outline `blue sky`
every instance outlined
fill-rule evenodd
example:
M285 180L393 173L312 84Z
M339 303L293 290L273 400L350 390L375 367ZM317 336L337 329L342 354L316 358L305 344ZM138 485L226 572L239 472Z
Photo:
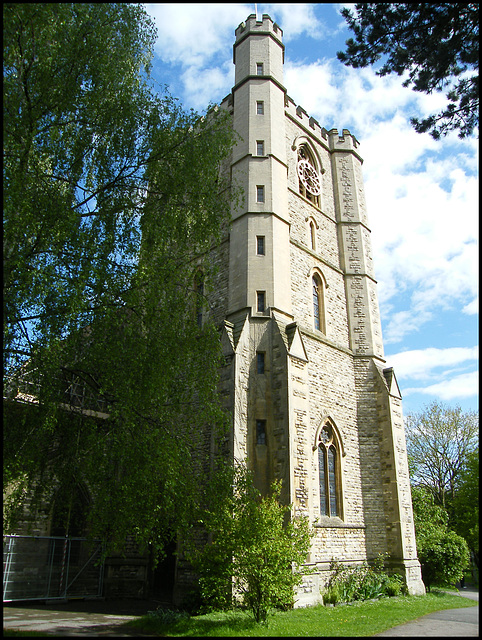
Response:
M443 94L421 95L403 87L399 76L377 77L371 68L356 70L342 66L335 53L344 48L345 40L352 35L339 11L343 4L257 4L258 14L267 13L282 28L285 48L284 83L289 96L327 129L348 129L359 141L363 167L387 366L393 366L402 392L404 414L421 412L432 401L461 406L464 411L478 410L478 141L476 137L461 142L454 133L437 143L427 134L416 134L410 124L410 117L437 112L444 102ZM187 108L203 112L209 103L219 103L230 91L235 81L232 54L235 27L256 9L254 4L175 4L145 4L159 29L152 76Z

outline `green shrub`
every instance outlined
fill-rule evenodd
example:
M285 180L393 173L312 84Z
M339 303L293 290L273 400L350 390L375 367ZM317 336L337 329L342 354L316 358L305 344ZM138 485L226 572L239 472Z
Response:
M261 497L253 485L251 477L245 470L240 469L229 485L224 502L218 503L215 509L203 512L202 525L209 534L209 543L201 548L189 550L189 558L198 572L200 589L206 608L226 610L234 605L243 607L252 613L257 622L264 622L271 610L292 608L294 601L294 587L302 582L302 568L309 550L311 533L307 519L290 517L291 508L280 504L278 500L281 489L281 483L273 483L271 496Z
M326 606L326 604L335 604L341 601L340 594L338 586L334 585L335 586L327 587L323 595L323 602Z
M453 585L463 577L464 571L469 565L469 551L467 543L464 538L450 530L435 529L430 533L426 534L417 541L418 547L418 556L421 564L423 580L428 592L433 584L444 585Z
M324 604L334 604L338 602L345 602L358 601L399 595L403 593L404 587L403 579L398 574L390 575L383 571L384 565L384 556L380 555L371 568L366 562L356 566L343 566L340 562L332 561L330 568L332 574L323 594Z
M385 594L389 597L393 597L397 596L402 595L405 585L404 585L402 577L397 574L390 576L388 576L384 586Z

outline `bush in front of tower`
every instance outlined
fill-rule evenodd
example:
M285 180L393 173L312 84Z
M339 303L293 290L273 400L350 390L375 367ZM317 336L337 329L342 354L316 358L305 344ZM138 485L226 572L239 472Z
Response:
M236 607L249 611L257 622L265 622L272 610L292 608L294 602L294 588L302 582L302 568L310 548L311 533L308 521L302 518L289 518L291 507L279 503L281 486L279 482L272 484L270 496L261 497L253 484L251 478L245 470L239 468L222 504L217 503L216 508L205 512L202 523L208 533L210 542L191 554L190 560L199 573L199 585L205 610L225 609Z

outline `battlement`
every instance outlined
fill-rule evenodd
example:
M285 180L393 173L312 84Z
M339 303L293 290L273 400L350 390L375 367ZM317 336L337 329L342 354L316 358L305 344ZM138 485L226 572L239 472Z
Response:
M359 147L359 143L355 136L351 134L349 130L343 128L341 136L336 129L332 129L328 132L330 144L330 149L337 151L339 150L342 151L346 150L349 151L355 150Z
M261 33L264 34L269 33L281 43L282 39L283 31L277 24L272 21L271 17L267 14L263 14L261 20L257 20L255 14L250 14L244 23L242 21L235 31L236 39L236 44L242 39L244 39L249 34Z
M307 129L311 129L316 137L325 141L328 145L330 150L341 151L348 150L352 151L357 149L359 145L358 140L347 129L343 129L341 136L336 128L328 131L318 123L316 119L310 116L302 106L296 104L287 94L285 100L285 112Z

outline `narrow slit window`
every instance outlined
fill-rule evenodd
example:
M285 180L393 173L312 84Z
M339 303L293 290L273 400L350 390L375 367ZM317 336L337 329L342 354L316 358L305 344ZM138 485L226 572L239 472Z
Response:
M256 75L261 76L263 75L263 70L264 68L263 63L257 63L256 66Z
M264 190L264 186L260 185L257 185L256 190L256 202L259 203L264 203L265 199Z
M259 445L266 445L266 420L263 420L259 419L257 420L256 421L256 444Z
M257 101L256 104L256 111L257 115L264 115L264 101Z
M257 311L261 313L265 312L265 292L258 291L257 294Z
M264 374L265 372L265 352L257 352L257 373L260 374Z
M315 225L313 221L310 221L310 232L311 248L314 252L316 249L316 232Z
M257 255L261 255L264 256L265 254L265 236L257 236L256 246L257 248Z
M256 155L259 156L264 156L264 141L260 140L259 139L256 143Z

